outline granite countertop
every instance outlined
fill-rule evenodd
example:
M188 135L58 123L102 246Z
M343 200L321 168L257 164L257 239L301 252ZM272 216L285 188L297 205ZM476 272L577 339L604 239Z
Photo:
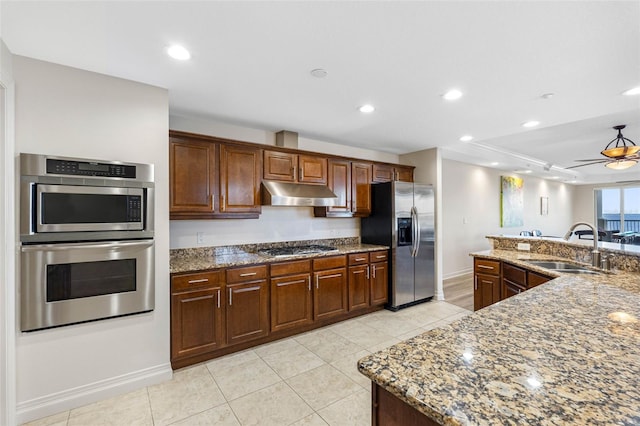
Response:
M276 257L263 255L258 252L256 247L246 246L242 249L224 250L217 250L214 248L192 249L184 249L172 250L170 264L170 273L195 272L219 268L255 264L273 263L294 260L350 254L351 253L375 251L380 250L388 250L388 246L356 243L334 245L338 249L336 251L308 254L289 256L280 256Z
M361 359L358 363L359 370L373 381L439 423L449 425L490 425L521 424L536 425L595 424L640 425L640 273L617 271L613 273L596 275L564 275L522 263L527 259L553 259L553 256L498 250L489 250L472 255L513 262L558 278L478 311L445 327L433 330Z

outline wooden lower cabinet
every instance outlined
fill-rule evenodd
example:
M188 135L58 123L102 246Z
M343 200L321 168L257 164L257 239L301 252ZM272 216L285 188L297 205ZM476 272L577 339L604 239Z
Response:
M227 344L235 344L255 339L266 336L269 332L268 297L269 293L266 279L243 283L233 284L227 284L227 298L226 318Z
M223 275L219 270L207 273L188 274L172 278L171 283L171 359L193 356L217 350L225 344L224 333L224 305L222 300L223 284Z
M307 325L313 322L311 278L311 273L307 273L271 278L271 331L277 331Z
M314 300L314 320L317 320L341 315L347 312L348 308L347 301L347 280L346 267L336 269L332 269L318 272L314 272L314 281L315 285Z
M370 297L370 268L369 264L364 265L350 266L348 270L348 307L349 311L365 308L370 305L369 299Z
M388 300L389 277L388 258L388 251L382 251L380 252L375 252L370 255L371 264L370 295L370 305L384 305Z
M374 426L437 426L439 424L408 404L375 383L372 383L372 390L371 394L372 400L372 420L371 424Z
M497 302L501 300L501 261L477 258L474 261L474 310L478 310Z
M548 276L537 273L528 270L527 275L527 287L528 289L542 284L553 279L553 278Z
M233 352L377 310L386 302L387 274L387 250L378 252L354 254L355 263L349 268L346 255L332 256L229 268L196 273L173 274L171 278L171 361L173 368L180 368ZM369 263L370 256L379 261Z

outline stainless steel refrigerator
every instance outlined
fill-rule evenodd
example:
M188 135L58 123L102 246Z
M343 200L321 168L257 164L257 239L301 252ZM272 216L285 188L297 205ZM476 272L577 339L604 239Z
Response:
M363 243L388 245L391 249L391 255L389 267L389 301L386 308L396 310L429 300L435 295L435 251L434 192L431 185L405 182L389 182L372 185L372 212L370 216L361 219L361 239Z

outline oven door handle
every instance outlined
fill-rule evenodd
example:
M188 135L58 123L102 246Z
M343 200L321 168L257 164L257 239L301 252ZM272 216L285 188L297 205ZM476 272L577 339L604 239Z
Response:
M60 243L34 244L22 245L21 250L22 252L43 251L41 250L52 251L61 251L80 248L87 249L110 249L115 250L138 249L153 246L155 240L151 239L147 239L143 240L133 240L113 241L95 242L73 243Z

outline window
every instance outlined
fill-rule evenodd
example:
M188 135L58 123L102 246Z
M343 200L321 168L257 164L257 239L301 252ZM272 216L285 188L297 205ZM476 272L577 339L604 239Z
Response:
M640 245L640 187L626 187L624 188L607 188L595 190L596 216L596 221L599 230L604 231L608 234L603 240L627 244L633 244Z

